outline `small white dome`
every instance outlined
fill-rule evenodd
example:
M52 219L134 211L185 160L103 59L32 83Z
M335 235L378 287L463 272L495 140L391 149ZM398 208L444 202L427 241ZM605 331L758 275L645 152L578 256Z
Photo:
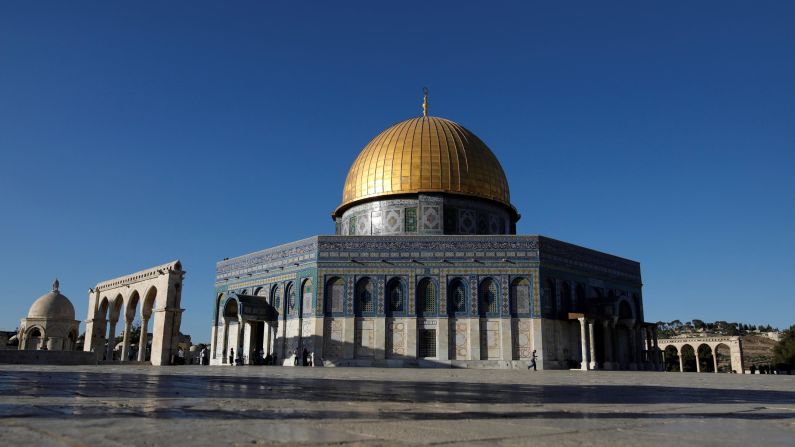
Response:
M59 292L57 279L53 290L37 299L31 307L28 314L28 318L43 318L65 320L75 320L75 310L70 300Z

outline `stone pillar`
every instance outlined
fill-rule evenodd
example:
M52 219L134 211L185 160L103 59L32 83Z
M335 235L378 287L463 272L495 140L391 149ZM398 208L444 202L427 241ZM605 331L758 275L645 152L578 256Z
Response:
M589 334L588 332L589 340L589 354L590 356L589 369L594 370L598 369L597 368L595 349L594 324L593 322L588 323Z
M244 323L242 318L238 318L237 323L237 338L235 341L236 346L235 347L235 362L239 356L242 361L246 356L247 352L243 348L243 331L246 327L246 323Z
M266 321L263 328L263 348L265 357L271 353L270 342L271 334L271 330L270 322Z
M580 369L584 371L588 370L588 346L586 326L586 319L583 317L578 318L580 323L581 353L581 367Z
M123 335L123 342L121 356L120 361L124 362L128 361L128 357L129 353L131 340L129 336L131 331L132 321L125 320L125 323Z
M238 342L242 349L242 354L241 358L244 359L244 364L251 364L251 348L252 344L251 342L253 330L252 323L248 321L241 321L243 331L243 335L242 340Z
M141 332L139 340L138 349L138 361L142 362L146 361L146 352L148 340L147 334L149 317L142 317L141 328Z
M718 373L718 372L717 352L715 348L711 347L712 352L713 356L714 372L714 373Z
M697 372L699 373L701 372L700 367L700 362L698 350L697 346L694 350L695 355Z
M679 364L680 372L684 372L683 365L682 349L681 348L677 348L675 347L677 350L679 360Z
M107 340L106 361L113 361L113 353L115 342L115 331L117 320L111 320L110 322Z

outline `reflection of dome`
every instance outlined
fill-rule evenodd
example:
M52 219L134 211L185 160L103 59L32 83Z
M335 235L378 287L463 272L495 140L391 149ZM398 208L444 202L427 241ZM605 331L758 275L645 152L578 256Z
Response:
M432 192L448 193L496 201L511 208L508 184L503 169L494 154L478 137L457 123L439 117L420 117L406 120L390 127L371 140L360 153L349 170L344 186L342 203L333 214L337 218L354 203L378 197L411 193Z
M43 318L69 320L75 320L75 311L73 306L69 299L63 295L56 289L42 296L35 301L31 307L28 314L28 318Z

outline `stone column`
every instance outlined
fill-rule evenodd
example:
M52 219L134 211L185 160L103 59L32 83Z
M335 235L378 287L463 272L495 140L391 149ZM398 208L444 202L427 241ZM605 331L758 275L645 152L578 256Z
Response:
M142 317L141 328L141 332L140 336L138 350L138 361L142 362L146 361L146 352L148 340L147 334L149 317Z
M680 372L684 372L683 366L682 349L680 348L676 348L677 350L679 360L679 364Z
M580 369L584 371L588 370L588 345L587 341L586 320L583 316L578 319L580 323L581 334L581 367Z
M265 357L271 353L270 343L271 333L271 328L270 324L267 320L264 324L263 337L263 348Z
M244 359L244 364L251 364L251 353L252 341L253 327L252 322L248 321L242 321L243 336L242 343L238 343L242 345L242 350L243 356L240 357Z
M242 358L241 351L240 351L242 346L241 339L241 331L243 323L239 318L235 327L234 336L235 362L238 357Z
M113 361L113 353L115 342L115 331L117 320L111 320L110 322L107 340L107 344L106 357L107 361Z
M128 358L130 346L130 337L129 337L132 325L132 321L125 320L125 323L123 335L123 343L120 361L124 362L128 361Z
M698 352L698 348L696 347L694 350L695 355L697 372L700 373L700 361Z
M594 370L598 369L597 368L595 349L594 324L593 322L588 323L589 334L588 332L589 340L589 354L590 356L589 369Z
M712 352L713 356L714 372L714 373L718 373L717 350L716 352L716 349L711 347Z

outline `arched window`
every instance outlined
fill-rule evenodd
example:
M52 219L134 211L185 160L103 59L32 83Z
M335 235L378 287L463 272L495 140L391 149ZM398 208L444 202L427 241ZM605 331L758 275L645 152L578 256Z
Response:
M513 280L510 291L510 305L511 313L514 317L519 314L530 314L530 302L531 298L529 281L525 278L518 278Z
M420 316L424 314L434 314L436 311L436 287L432 280L428 278L424 278L419 283L417 289L417 315Z
M277 312L282 312L281 303L281 288L276 284L271 291L271 305L275 308Z
M327 314L343 312L344 290L344 282L340 277L335 277L328 280L326 284L325 295L325 311Z
M287 308L286 313L289 315L294 315L296 312L296 292L292 282L287 284L285 293L287 301Z
M450 283L448 290L448 313L452 314L466 312L466 289L463 282L460 278L455 278Z
M374 312L374 305L373 282L368 278L362 278L357 283L356 289L355 312L356 315L366 314L370 314Z
M481 282L480 289L480 313L483 315L487 313L494 314L498 313L498 297L496 283L490 278L486 278Z
M404 294L405 296L403 285L399 278L392 278L387 285L387 290L386 297L388 304L388 308L390 312L395 312L397 313L404 312Z
M311 315L312 313L313 284L311 279L307 279L303 281L301 294L302 298L302 307L301 307L303 315Z

